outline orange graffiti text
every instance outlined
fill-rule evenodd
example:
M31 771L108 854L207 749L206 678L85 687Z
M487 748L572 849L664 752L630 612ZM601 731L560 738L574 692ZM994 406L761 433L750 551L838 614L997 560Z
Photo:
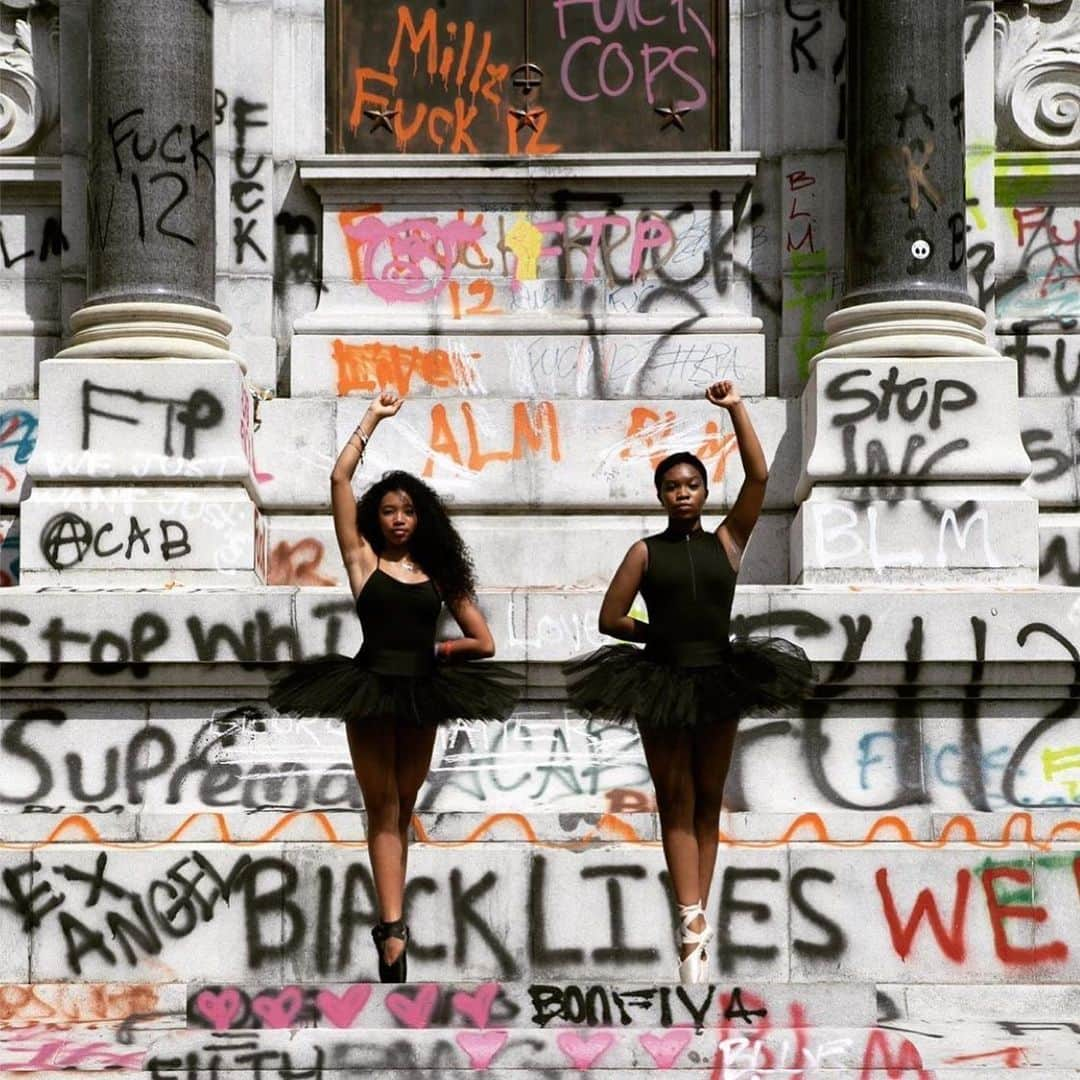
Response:
M457 464L477 473L493 462L507 462L546 452L552 462L561 460L559 440L558 414L552 402L540 402L530 414L529 403L519 401L513 404L511 445L509 449L483 450L477 423L470 403L462 402L459 406L465 437L460 439L454 429L446 406L439 402L432 407L429 445L433 453L426 462L423 475L428 478L434 473L435 454L442 454Z
M349 123L354 135L372 112L385 115L399 151L405 152L413 140L420 139L423 149L475 154L479 151L470 131L482 111L492 110L496 117L504 115L507 122L507 153L519 154L518 137L522 123L509 115L503 93L511 64L492 61L493 34L469 19L459 28L453 20L440 28L438 8L429 6L417 20L406 4L398 5L397 28L383 69L357 65L353 69L353 95ZM559 151L560 144L541 141L547 114L539 109L540 117L527 123L532 135L522 151L527 154L547 154ZM428 101L406 101L407 85L421 70L425 73Z
M631 411L621 456L624 460L647 455L654 469L672 450L672 442L676 435L677 416L673 410L666 410L663 415L648 407L635 405ZM716 421L708 420L704 427L704 440L697 448L696 455L707 465L715 462L711 480L718 481L723 477L727 459L738 447L734 434L721 434Z
M414 377L432 388L451 388L467 384L475 361L480 359L479 352L458 356L440 348L426 349L416 346L405 346L377 341L349 344L337 338L332 345L333 357L337 370L337 392L340 397L355 391L370 392L392 386L402 396L410 394Z
M320 540L310 537L293 543L283 540L275 545L270 557L267 585L332 586L339 584L337 579L318 572L324 556L324 545Z

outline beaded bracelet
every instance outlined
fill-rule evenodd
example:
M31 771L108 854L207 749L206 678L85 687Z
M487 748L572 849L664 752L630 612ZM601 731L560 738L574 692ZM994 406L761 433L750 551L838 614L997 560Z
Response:
M368 440L366 436L358 428L349 438L347 441L354 446L356 445L352 440L359 435L360 440L360 444L357 448L359 453L360 461L363 461L366 447Z

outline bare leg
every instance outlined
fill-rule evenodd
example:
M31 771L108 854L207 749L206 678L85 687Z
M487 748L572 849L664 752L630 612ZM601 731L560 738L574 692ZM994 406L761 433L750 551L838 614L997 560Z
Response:
M398 728L397 737L395 770L398 796L398 825L401 848L401 876L404 883L406 876L410 824L419 790L428 774L438 728L432 726L413 729Z
M709 894L714 874L718 845L718 829L726 777L730 766L737 730L737 722L722 721L698 726L693 735L693 780L695 791L694 814L694 830L697 843L699 884L700 894L703 906Z
M692 734L688 731L651 731L641 728L641 739L656 794L664 854L678 905L693 905L701 899L698 843L694 825L694 786L692 776ZM699 916L689 927L698 932L704 928L705 920ZM680 953L684 958L693 948L687 944Z
M402 839L399 821L399 800L395 764L397 749L395 725L392 719L361 724L347 723L347 736L354 769L363 797L367 818L368 853L371 864L381 921L391 922L401 918L404 886ZM393 963L405 944L398 939L389 938L383 946L383 954L387 963Z

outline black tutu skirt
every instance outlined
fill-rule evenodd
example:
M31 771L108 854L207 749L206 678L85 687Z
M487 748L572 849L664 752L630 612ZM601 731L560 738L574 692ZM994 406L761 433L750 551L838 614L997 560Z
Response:
M778 636L734 639L729 646L710 648L709 662L689 665L661 660L648 650L628 644L608 645L564 665L570 706L586 717L618 722L636 721L640 726L661 729L678 729L708 723L737 721L743 714L776 713L794 708L811 693L814 683L813 667L802 648Z
M339 718L347 722L385 722L387 717L404 726L432 726L459 719L505 720L510 716L519 696L522 678L505 664L487 661L439 662L411 654L367 656L362 648L354 658L336 653L296 664L272 683L268 696L269 704L280 713Z

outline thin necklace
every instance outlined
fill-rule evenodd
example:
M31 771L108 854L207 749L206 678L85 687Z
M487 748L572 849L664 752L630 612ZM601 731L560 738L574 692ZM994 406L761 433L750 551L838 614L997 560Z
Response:
M410 572L418 572L418 567L406 557L403 557L397 561L403 568Z

